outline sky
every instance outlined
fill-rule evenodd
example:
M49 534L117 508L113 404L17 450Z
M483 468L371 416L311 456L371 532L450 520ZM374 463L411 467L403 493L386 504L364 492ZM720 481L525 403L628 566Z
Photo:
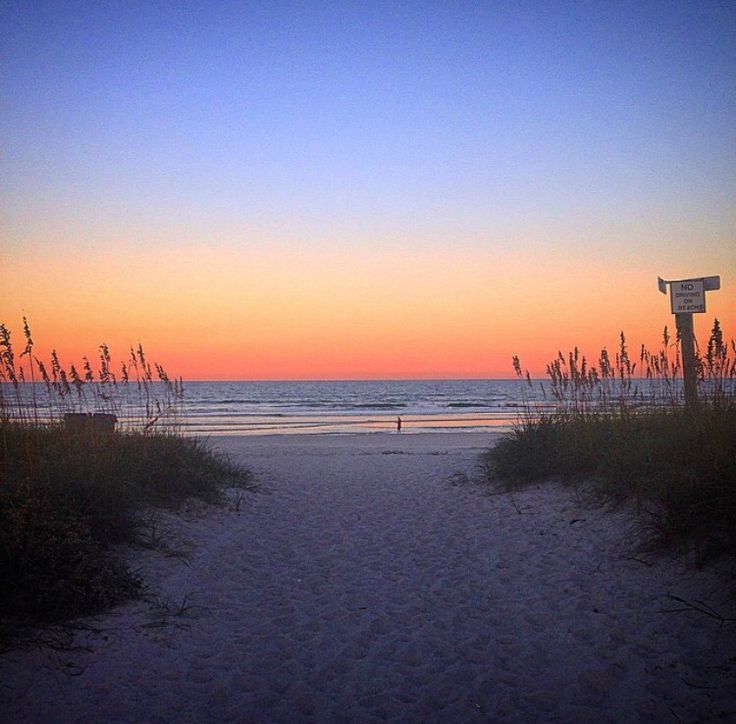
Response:
M707 294L707 313L695 315L696 333L703 338L717 316L729 337L736 337L736 3L729 2L265 2L49 3L0 0L0 317L21 344L23 315L28 317L40 357L55 347L64 363L75 363L105 341L120 359L138 341L173 374L189 379L485 378L513 375L512 354L536 374L561 350L578 346L593 358L624 331L631 345L657 347L664 325L674 326L667 298L657 291L657 278L678 279L720 274L722 288Z

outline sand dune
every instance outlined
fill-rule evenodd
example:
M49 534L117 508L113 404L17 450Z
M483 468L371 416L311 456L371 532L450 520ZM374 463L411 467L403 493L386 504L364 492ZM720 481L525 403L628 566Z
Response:
M672 559L633 558L625 519L580 506L568 492L548 484L514 495L493 495L474 482L478 454L491 440L490 434L451 434L304 436L217 439L213 441L255 471L264 491L224 508L195 507L164 519L191 553L190 564L147 551L132 554L160 599L169 599L168 613L137 601L96 620L97 632L80 632L76 641L93 649L79 652L17 651L0 657L4 721L565 721L700 721L736 713L732 691L736 629L698 612L662 613L675 603L667 596L704 600L728 614L728 581L720 567L697 572Z

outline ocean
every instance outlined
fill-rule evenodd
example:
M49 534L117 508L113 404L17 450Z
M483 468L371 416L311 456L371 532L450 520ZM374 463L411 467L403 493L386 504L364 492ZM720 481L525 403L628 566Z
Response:
M535 380L532 385L518 379L454 380L293 381L184 381L184 396L172 396L170 388L161 382L150 382L142 389L136 382L111 384L90 383L77 387L23 383L16 388L6 382L0 384L0 415L40 422L59 420L66 412L108 412L117 415L120 428L137 429L154 422L152 429L174 429L185 434L200 435L251 435L299 433L320 434L367 433L396 430L398 416L402 421L402 433L463 431L510 430L524 412L530 409L542 414L558 408L549 381ZM681 381L669 387L661 381L636 380L625 395L632 406L653 406L672 403L674 397L681 398ZM615 403L621 396L620 386L614 379L610 382L608 399ZM726 383L729 395L734 395L735 380Z
M545 398L539 383L532 387L515 380L376 380L368 381L186 382L183 401L182 430L193 434L240 435L303 433L317 434L366 433L396 430L397 417L402 416L402 433L453 431L509 430L528 402L545 407Z

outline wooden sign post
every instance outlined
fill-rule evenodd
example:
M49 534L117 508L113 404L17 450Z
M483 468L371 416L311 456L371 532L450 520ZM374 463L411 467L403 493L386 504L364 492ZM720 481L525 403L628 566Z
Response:
M698 405L697 386L697 374L693 317L693 313L702 313L706 312L705 291L720 289L720 276L715 276L681 280L665 280L658 277L658 286L661 293L666 293L666 285L670 285L670 297L671 311L675 316L676 326L680 340L682 353L685 404L689 407L694 407Z

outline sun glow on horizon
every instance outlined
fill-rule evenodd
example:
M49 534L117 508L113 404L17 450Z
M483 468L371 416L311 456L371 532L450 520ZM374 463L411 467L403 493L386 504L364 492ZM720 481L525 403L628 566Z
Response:
M485 378L513 376L511 355L520 355L523 365L539 375L559 351L578 347L595 359L603 346L614 348L623 329L633 350L644 344L657 349L664 325L674 326L667 299L657 292L654 272L645 276L623 264L579 262L574 267L563 257L535 265L533 254L523 251L438 248L434 249L307 248L284 245L149 251L121 259L113 249L79 257L28 256L6 286L9 300L27 297L33 301L3 320L19 337L21 315L27 315L40 351L55 347L61 358L77 362L83 355L94 356L99 343L106 342L118 359L139 342L173 374L189 379L266 379ZM703 337L714 316L719 318L727 335L734 330L733 282L725 280L723 290L708 293L708 314L696 315L696 332Z

